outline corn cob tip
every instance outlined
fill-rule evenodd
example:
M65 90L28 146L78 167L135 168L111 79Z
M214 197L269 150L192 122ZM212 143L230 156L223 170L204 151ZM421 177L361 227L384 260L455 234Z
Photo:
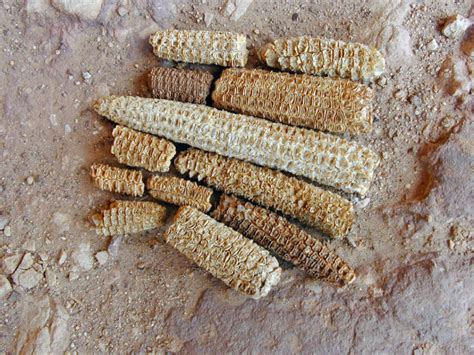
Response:
M94 111L100 115L105 117L106 111L107 113L106 109L110 104L111 103L114 96L106 96L98 99L96 101L93 106Z
M276 55L271 56L271 53L275 53L275 49L274 51L275 45L272 43L268 43L263 46L257 51L257 56L261 63L265 63L270 66L274 66L276 64L274 64L272 59L276 58Z

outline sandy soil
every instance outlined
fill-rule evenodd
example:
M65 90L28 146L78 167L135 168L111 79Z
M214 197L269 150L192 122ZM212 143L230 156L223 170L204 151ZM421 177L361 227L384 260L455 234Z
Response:
M470 1L342 0L274 1L267 0L103 1L27 0L23 1L0 1L1 47L0 63L1 105L0 255L3 264L0 279L0 352L15 353L109 352L254 353L365 353L465 354L473 352L473 208L474 204L472 104L474 27L450 39L442 34L443 22L450 15L474 16ZM330 242L333 248L357 269L357 282L341 290L307 277L304 273L285 263L281 282L269 296L258 301L245 299L188 261L161 240L160 231L113 239L99 238L86 226L87 215L114 196L94 189L87 173L93 161L114 162L110 152L112 125L91 111L91 103L100 96L110 94L148 95L143 75L158 62L147 42L148 35L159 28L231 30L247 34L252 49L270 39L303 34L318 35L374 45L386 56L388 67L385 77L372 86L377 90L376 111L378 119L373 134L351 138L372 146L383 158L367 200L351 196L357 207L357 222L347 240ZM108 259L101 265L94 255L108 250ZM253 55L249 66L257 65ZM315 238L325 238L313 230ZM10 271L21 261L17 271Z

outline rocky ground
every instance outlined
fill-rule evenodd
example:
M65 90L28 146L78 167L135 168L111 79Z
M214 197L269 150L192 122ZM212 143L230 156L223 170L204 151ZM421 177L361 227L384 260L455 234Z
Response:
M2 260L0 275L0 353L125 352L165 351L187 353L366 353L465 354L473 352L474 292L473 272L473 118L474 26L469 26L474 14L470 0L445 1L377 0L362 1L179 0L175 1L115 0L29 0L0 2L1 51L0 59L1 105L0 256ZM110 152L112 125L91 111L91 103L100 96L110 94L148 95L143 75L158 62L146 40L151 32L163 28L229 30L245 33L252 49L273 38L307 34L361 42L378 47L387 58L387 74L372 85L377 92L375 132L364 137L350 137L373 147L383 158L368 198L352 197L357 209L357 222L347 240L330 242L333 248L357 269L358 279L345 289L337 289L306 276L285 263L281 282L269 296L258 301L245 299L165 245L158 231L109 240L97 237L86 223L88 214L114 196L94 189L87 173L93 161L114 162ZM249 66L257 65L254 54Z

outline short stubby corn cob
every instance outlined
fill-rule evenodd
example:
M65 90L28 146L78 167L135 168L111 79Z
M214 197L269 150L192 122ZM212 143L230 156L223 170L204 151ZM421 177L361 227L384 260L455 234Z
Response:
M333 237L339 237L345 235L350 229L354 220L353 207L351 202L336 194L319 188L294 177L287 176L280 172L258 166L239 160L227 158L216 154L192 148L186 151L179 153L174 162L178 172L203 180L206 184L226 193L240 196L259 204L279 211L317 228Z
M163 99L200 104L206 104L206 99L210 93L213 80L213 76L210 72L194 70L161 67L157 67L152 69L149 75L149 85L151 89L153 97Z
M180 206L186 205L194 207L204 212L208 212L212 206L211 201L212 193L213 193L212 189L199 185L195 182L180 178L171 176L153 176L148 179L146 185L149 194L156 199Z
M140 171L115 167L105 164L100 164L96 163L91 166L91 176L94 183L99 189L116 193L120 193L135 196L142 196L144 192L145 186L142 174Z
M276 40L267 44L260 49L258 54L261 61L271 67L296 72L344 78L349 78L355 81L368 82L381 75L385 70L385 60L378 50L359 43L350 43L317 37L302 36L293 38Z
M363 196L367 192L379 161L378 155L371 150L355 142L349 142L340 137L302 128L292 127L249 116L234 114L205 106L164 100L133 97L120 97L110 96L99 99L94 107L97 112L119 124L161 136L176 142L188 144L195 147L218 153L222 155L252 162L256 164L287 171L296 175L304 176L323 184L333 186L348 192L356 192Z
M171 161L176 153L176 149L173 143L165 139L140 132L118 125L113 131L114 142L110 152L115 155L119 162L130 166L141 167L153 172L165 172L169 171Z
M246 46L246 35L228 32L210 31L180 30L163 30L151 35L149 41L153 48L154 54L163 59L190 63L213 64L224 66L239 67L245 66L248 58L248 52Z
M232 288L254 298L259 298L268 294L271 288L279 282L281 271L277 260L264 249L235 231L194 208L185 205L179 209L172 224L164 234L164 239L187 257Z
M349 132L353 134L366 133L371 131L373 118L372 109L373 90L364 85L343 79L336 79L322 78L309 75L299 75L261 70L226 69L217 81L212 96L213 102L216 107L245 114L248 114L287 124L337 133Z
M92 215L92 221L95 227L97 235L108 236L119 235L142 232L163 226L166 219L166 208L156 203L143 201L113 201L108 208L103 210L98 214Z
M254 241L261 246L302 269L312 276L337 285L344 285L353 282L355 278L355 271L333 251L324 244L290 222L274 213L232 196L222 195L219 205L212 213L212 217Z

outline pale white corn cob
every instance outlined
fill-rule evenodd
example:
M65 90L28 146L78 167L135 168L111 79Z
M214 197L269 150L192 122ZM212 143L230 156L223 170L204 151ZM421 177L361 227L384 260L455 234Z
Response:
M276 40L267 44L260 49L258 54L261 61L267 65L274 68L296 72L334 77L349 78L355 81L368 82L381 75L385 70L385 60L378 50L359 43L351 43L318 37L314 37L302 36L293 38Z
M191 63L214 64L224 66L241 67L245 66L248 56L248 52L246 46L246 35L228 32L206 31L184 30L163 30L151 35L149 41L153 48L154 55L164 59Z
M143 181L143 177L140 171L115 167L105 164L100 164L96 163L91 166L91 176L94 183L99 189L116 193L128 194L134 196L143 196L145 185Z
M95 227L96 233L103 236L119 235L142 232L160 227L164 224L166 217L166 208L156 203L141 201L113 201L108 208L103 210L99 213L92 216L92 221Z
M110 152L115 155L119 162L130 166L141 167L153 172L168 172L172 159L176 153L176 149L173 143L165 139L156 137L118 125L113 131L114 142Z
M229 286L253 298L259 298L267 295L271 288L279 282L281 272L277 260L264 249L235 231L194 208L185 205L179 209L173 223L164 234L164 240L187 257Z
M266 166L283 170L312 179L322 184L333 186L348 192L356 192L364 196L367 192L379 161L378 155L371 150L355 142L349 142L339 137L305 129L274 123L248 116L229 113L205 106L164 100L133 97L119 97L112 96L99 99L94 107L97 112L117 123L139 130L162 136L175 142L188 144L195 147Z
M194 207L204 212L208 212L211 208L212 189L200 185L192 181L172 176L153 176L148 178L146 185L149 194L156 199L180 206L187 205Z

